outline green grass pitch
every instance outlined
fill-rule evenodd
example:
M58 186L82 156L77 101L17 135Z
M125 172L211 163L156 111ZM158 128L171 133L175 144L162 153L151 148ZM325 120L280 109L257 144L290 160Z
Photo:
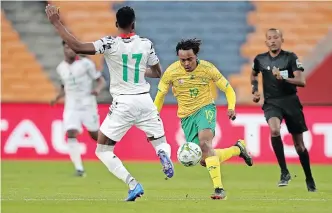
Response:
M2 161L2 176L1 213L93 213L97 212L124 213L148 213L169 212L184 213L221 212L226 213L230 212L277 213L285 212L316 213L332 213L332 166L313 166L313 172L318 190L316 193L308 193L305 186L304 175L299 165L290 165L289 168L293 178L288 187L278 188L276 184L279 178L279 170L277 165L256 165L252 167L236 164L226 164L221 167L223 183L228 195L228 200L210 200L209 196L212 192L212 183L205 168L198 166L190 168L186 168L178 164L175 165L175 176L171 179L165 180L159 164L149 163L125 163L129 171L142 183L146 194L135 202L128 203L123 201L127 193L127 186L110 174L101 162L85 162L87 177L83 178L74 177L72 164L68 162L42 162Z

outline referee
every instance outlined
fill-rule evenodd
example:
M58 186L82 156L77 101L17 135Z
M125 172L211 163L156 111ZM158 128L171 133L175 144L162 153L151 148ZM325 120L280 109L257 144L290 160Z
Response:
M268 52L260 54L255 57L252 69L253 69L251 77L253 100L256 104L260 99L260 94L258 90L258 74L262 72L263 82L264 103L262 108L271 132L271 142L281 170L281 177L278 186L287 186L291 176L287 168L284 153L283 143L280 134L281 123L284 118L288 131L292 136L295 148L297 152L306 177L306 184L309 192L315 192L316 188L314 180L311 172L309 155L303 140L303 132L308 131L303 112L303 108L297 95L297 86L301 87L305 87L305 79L303 75L304 68L298 59L295 53L282 50L281 46L284 41L281 31L272 27L266 33L266 39L265 43L268 48Z

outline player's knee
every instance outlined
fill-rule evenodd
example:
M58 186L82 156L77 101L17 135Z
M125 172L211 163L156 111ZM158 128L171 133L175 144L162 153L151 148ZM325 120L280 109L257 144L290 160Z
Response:
M294 145L297 153L303 153L305 150L306 149L304 143L302 142L295 142L294 140Z
M67 137L70 138L76 138L78 133L78 131L76 130L68 130L67 133Z
M280 136L280 127L276 126L272 126L271 128L270 126L270 132L272 137L275 137Z
M109 138L100 131L98 133L97 144L107 145L111 146L115 146L116 143L117 142Z
M98 139L98 132L96 131L94 132L89 132L90 137L94 140L97 141Z
M96 155L99 159L100 157L102 154L102 153L107 152L112 152L112 154L114 150L114 146L112 146L101 144L97 144L97 146L95 152Z

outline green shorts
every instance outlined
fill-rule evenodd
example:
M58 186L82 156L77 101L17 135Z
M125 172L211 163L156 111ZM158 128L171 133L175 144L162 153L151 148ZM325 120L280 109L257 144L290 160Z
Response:
M199 141L198 134L201 130L206 129L211 129L214 135L215 134L216 120L216 108L215 104L210 104L203 107L199 110L193 114L185 118L181 118L181 125L184 132L185 136L187 142L193 142L199 145Z

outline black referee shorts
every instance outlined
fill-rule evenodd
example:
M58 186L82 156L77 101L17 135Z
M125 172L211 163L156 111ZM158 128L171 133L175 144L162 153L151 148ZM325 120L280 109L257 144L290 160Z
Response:
M294 134L299 134L304 132L308 130L303 112L303 107L297 95L293 95L291 96L287 96L282 98L266 100L262 108L264 110L264 114L267 122L271 117L276 117L280 119L280 123L284 118L289 133Z

